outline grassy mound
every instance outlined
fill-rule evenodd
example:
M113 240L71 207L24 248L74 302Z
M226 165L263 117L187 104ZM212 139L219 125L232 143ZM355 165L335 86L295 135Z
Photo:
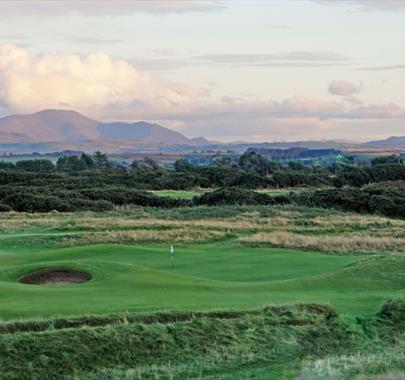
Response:
M205 313L169 313L137 315L75 318L71 320L59 319L44 321L27 321L12 332L11 322L1 325L0 346L0 369L3 379L25 379L40 378L45 379L76 378L127 378L136 379L159 378L210 378L224 372L236 374L242 370L242 375L233 378L245 378L242 369L247 367L261 369L266 368L266 374L274 370L280 379L287 373L297 373L301 359L305 357L321 357L331 354L354 352L368 346L385 344L395 336L404 332L403 326L395 326L381 318L356 319L338 316L334 310L327 306L311 304L300 304L289 306L270 306L260 310ZM38 325L42 331L38 333ZM280 370L275 370L281 364Z

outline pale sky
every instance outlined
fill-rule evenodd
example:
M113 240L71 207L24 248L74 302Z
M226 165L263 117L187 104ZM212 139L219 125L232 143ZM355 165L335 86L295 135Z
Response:
M98 120L152 121L177 130L190 137L203 136L216 140L276 141L319 139L342 139L363 141L405 134L405 0L372 0L196 1L189 0L139 1L61 1L2 1L0 5L0 115L34 112L46 108L74 109Z

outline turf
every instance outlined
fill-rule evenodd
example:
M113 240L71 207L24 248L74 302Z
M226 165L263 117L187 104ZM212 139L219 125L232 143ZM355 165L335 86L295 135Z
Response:
M388 297L404 295L405 271L405 258L399 255L385 256L333 255L314 252L283 249L246 247L232 243L207 244L175 247L175 269L172 270L167 246L154 244L134 245L102 245L61 248L32 247L20 245L17 237L15 246L10 244L0 249L0 319L60 315L79 315L88 313L99 314L129 311L240 309L290 302L318 302L329 303L340 312L359 314L374 313ZM88 271L94 278L86 284L63 286L40 286L19 284L18 279L29 272L46 267L57 267L61 266Z
M212 191L211 189L207 189L203 190L199 190L201 191L195 190L184 191L182 190L156 190L151 192L155 194L162 197L168 197L180 199L192 199L193 197L201 195L202 193Z

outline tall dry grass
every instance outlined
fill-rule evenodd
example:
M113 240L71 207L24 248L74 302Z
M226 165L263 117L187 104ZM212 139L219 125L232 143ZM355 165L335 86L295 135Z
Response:
M173 242L194 243L223 239L225 236L225 232L216 231L177 229L163 231L151 230L108 231L106 231L95 233L89 233L78 236L68 236L64 237L59 241L63 245L76 245L99 244L103 243L120 244L143 242L165 242L169 241Z
M328 213L322 210L304 208L274 207L267 209L259 208L245 209L230 216L222 217L215 216L215 209L211 215L209 209L204 211L200 219L197 211L193 210L194 215L190 219L190 211L176 210L172 215L172 211L143 209L139 207L135 209L100 213L91 212L35 214L19 213L0 213L0 234L19 233L35 233L46 234L52 232L69 232L80 233L76 236L65 237L62 244L86 244L108 242L160 241L168 239L176 241L202 242L248 233L255 234L240 240L246 243L265 244L296 248L304 248L340 252L375 252L388 251L401 252L405 251L404 243L405 235L405 221L372 215L364 215L345 213ZM54 239L60 245L61 239Z
M241 237L239 240L244 243L276 246L283 247L306 249L335 252L354 252L358 253L367 252L405 252L405 239L394 238L390 237L378 237L357 235L347 236L314 236L302 235L280 231L271 233L259 233L246 237Z

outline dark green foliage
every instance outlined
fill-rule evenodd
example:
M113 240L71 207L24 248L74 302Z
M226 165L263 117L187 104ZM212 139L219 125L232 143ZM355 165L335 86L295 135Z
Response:
M0 212L8 212L12 210L10 206L0 203Z
M372 160L371 162L372 166L380 165L393 164L403 164L403 161L399 155L391 155L389 156L377 157Z
M247 151L240 157L239 162L239 166L244 170L248 172L251 171L257 173L261 175L268 175L271 171L271 166L270 161L265 158L261 155L253 151Z
M74 172L86 170L94 168L95 164L91 157L84 154L80 157L76 156L69 156L61 157L57 160L56 167L58 171L70 171Z
M378 316L388 321L397 327L404 329L405 327L405 299L391 299L386 302L382 307L378 314Z
M288 197L280 196L273 197L266 194L235 188L224 188L210 193L206 193L193 199L193 204L198 205L207 205L211 206L220 205L262 205L283 204L289 202Z
M193 169L193 165L187 160L185 159L178 159L180 160L176 160L174 164L174 168L176 172L184 172Z
M110 202L116 205L127 205L129 204L141 206L156 207L169 208L185 206L189 203L185 200L175 199L167 197L160 197L145 191L121 188L97 189L91 188L93 189L82 189L80 192L84 197L95 201L102 200Z
M13 163L9 162L0 161L0 170L10 169L11 170L15 169L15 165Z
M37 159L33 160L22 160L17 162L15 166L17 170L23 171L34 172L52 172L55 170L55 166L50 160L42 159Z
M311 192L295 194L291 195L291 200L299 204L303 205L328 208L335 208L347 211L352 211L366 213L377 213L392 217L405 217L405 186L399 182L396 186L381 185L369 186L359 189L334 189L322 190Z
M405 180L405 166L400 164L380 164L370 167L356 168L358 167L346 167L341 170L334 182L335 185L340 187L347 185L356 187L360 187L366 184L388 181L394 181Z
M274 187L281 188L287 187L316 186L323 186L332 184L328 174L324 173L318 173L306 170L304 171L279 171L273 174L270 181Z
M97 168L102 169L106 169L111 167L106 154L99 151L96 151L94 155L94 163Z

